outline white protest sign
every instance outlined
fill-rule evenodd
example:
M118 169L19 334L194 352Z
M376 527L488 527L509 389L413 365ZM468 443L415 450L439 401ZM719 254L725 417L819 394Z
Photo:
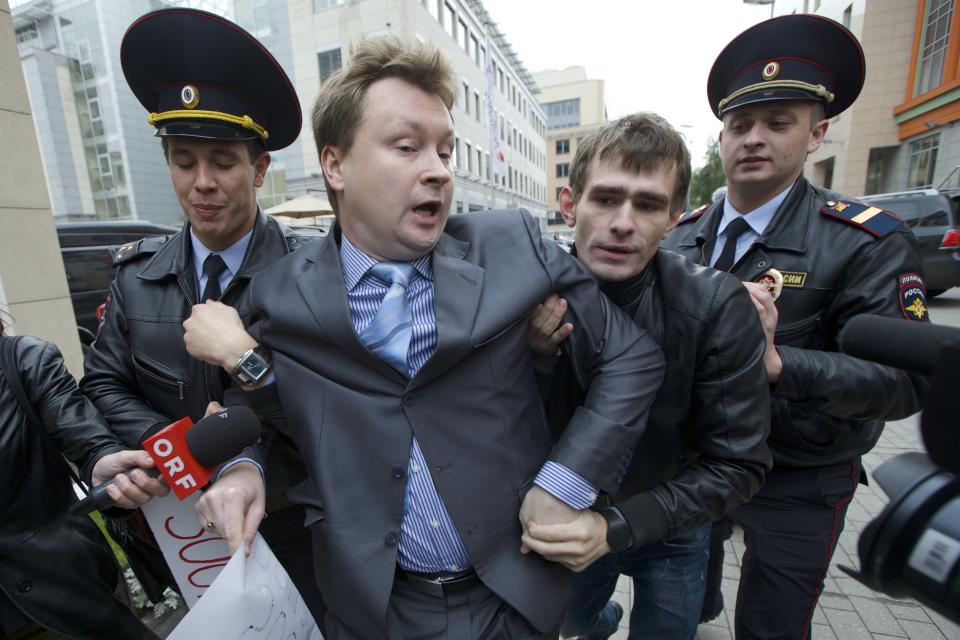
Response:
M209 532L200 525L193 506L202 494L196 493L180 502L172 492L165 497L153 499L141 507L167 563L179 587L188 608L192 608L218 575L230 558L227 543L215 532Z
M323 638L300 595L259 533L253 543L251 557L245 557L242 547L235 553L213 583L169 636L167 640L268 640L322 640Z

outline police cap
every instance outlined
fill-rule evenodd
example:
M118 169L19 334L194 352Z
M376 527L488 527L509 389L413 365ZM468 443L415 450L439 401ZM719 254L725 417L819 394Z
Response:
M141 17L128 28L121 44L121 64L127 83L142 105L150 112L148 122L156 127L158 136L181 136L229 140L260 140L268 151L284 148L293 142L300 133L302 119L298 98L288 77L276 60L258 40L237 25L212 13L186 8L171 8L151 12Z
M728 111L752 103L780 100L818 100L824 104L826 117L833 117L851 105L859 94L864 82L865 66L863 51L855 36L838 22L815 15L802 14L776 17L753 26L734 38L718 56L710 72L707 91L711 109L719 119Z

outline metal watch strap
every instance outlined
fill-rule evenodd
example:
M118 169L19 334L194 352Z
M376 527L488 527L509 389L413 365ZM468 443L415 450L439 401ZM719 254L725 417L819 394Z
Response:
M608 527L606 539L609 546L613 552L622 551L630 548L633 544L633 535L631 527L624 517L621 511L616 506L610 506L600 510L599 513L603 516L607 523Z

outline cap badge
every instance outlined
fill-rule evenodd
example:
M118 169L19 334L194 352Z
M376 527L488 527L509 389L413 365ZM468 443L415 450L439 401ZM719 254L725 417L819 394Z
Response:
M181 91L181 101L184 107L188 109L194 109L199 103L199 92L195 86L191 85L185 85Z
M771 61L763 68L762 73L762 78L767 81L772 80L777 77L780 71L780 67L779 63L775 61Z

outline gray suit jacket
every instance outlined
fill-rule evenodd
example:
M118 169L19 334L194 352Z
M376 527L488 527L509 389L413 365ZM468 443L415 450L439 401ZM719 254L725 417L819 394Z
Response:
M483 583L544 632L557 627L570 593L568 570L537 556L520 554L519 506L533 479L547 458L561 463L602 489L613 493L615 463L643 432L648 409L661 380L664 360L657 344L601 295L589 271L552 243L543 243L536 223L527 212L509 211L453 217L432 255L438 340L436 351L412 380L408 379L367 350L354 332L338 255L337 232L275 263L255 276L251 290L255 321L251 333L272 353L277 383L241 396L265 419L264 447L276 428L293 437L305 461L310 478L288 495L307 506L307 523L314 535L317 581L329 610L361 637L383 637L396 560L411 435L417 435L435 484ZM554 444L540 403L527 342L527 318L531 309L553 290L570 301L568 319L577 327L566 348L590 392L558 442Z

